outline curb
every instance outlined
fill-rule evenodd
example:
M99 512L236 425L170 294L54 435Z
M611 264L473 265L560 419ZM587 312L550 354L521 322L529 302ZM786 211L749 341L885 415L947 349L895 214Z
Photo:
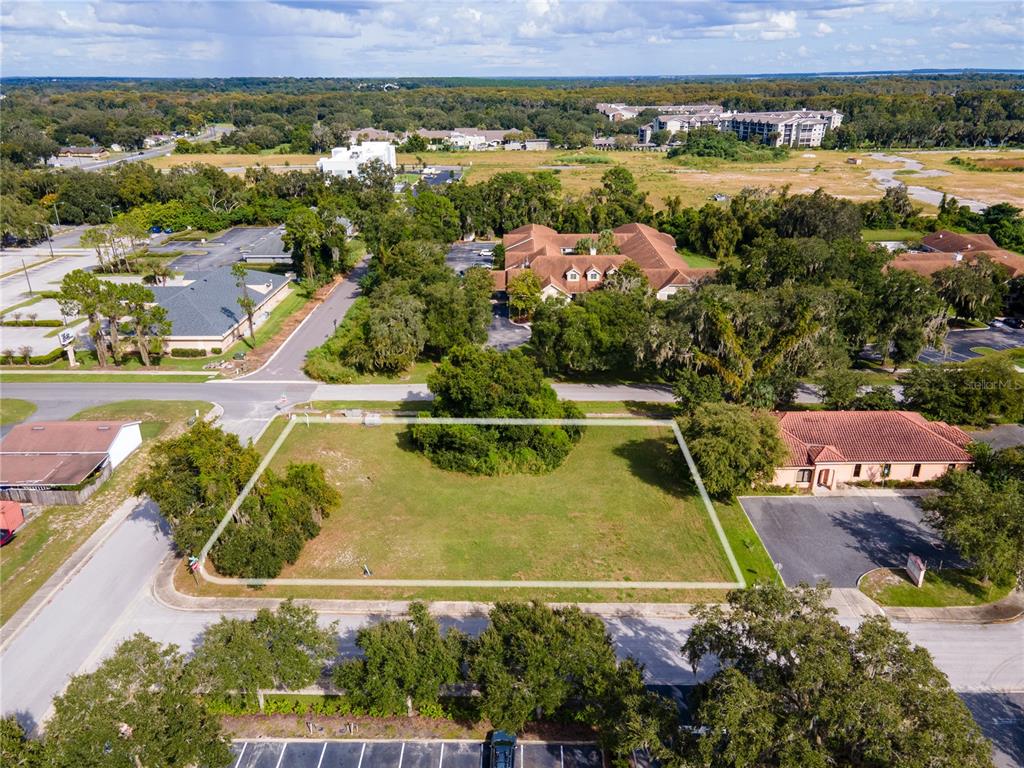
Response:
M999 600L975 606L953 606L934 608L906 606L886 606L876 602L860 589L861 583L866 577L879 571L892 571L893 567L877 567L866 572L857 579L857 589L869 600L876 603L888 620L912 623L936 623L986 625L991 624L1010 624L1024 620L1024 592L1014 591ZM988 618L984 614L997 610L999 605L1018 600L1016 613Z

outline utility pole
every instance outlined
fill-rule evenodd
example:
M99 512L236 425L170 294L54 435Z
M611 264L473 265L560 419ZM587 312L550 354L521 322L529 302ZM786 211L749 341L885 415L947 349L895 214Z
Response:
M53 203L53 208L55 216L56 225L59 227L61 226L57 207L57 203L55 200Z
M24 259L21 259L24 274L28 287L29 296L31 297L34 296L31 285L26 266L25 265Z

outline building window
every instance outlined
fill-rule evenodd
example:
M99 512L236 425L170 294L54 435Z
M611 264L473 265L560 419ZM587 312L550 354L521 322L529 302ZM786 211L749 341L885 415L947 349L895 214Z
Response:
M882 468L882 478L888 478L891 474L891 464L884 464Z
M956 465L955 463L951 463L947 465L947 471L952 471L956 469Z
M918 463L914 465L912 475L915 478L919 478L921 471L922 464Z
M566 273L566 279L569 281L578 281L580 276L578 272L574 270L571 270Z
M853 478L857 478L861 477L862 465L858 463L854 465L853 472Z
M808 469L800 469L798 472L797 482L802 483L811 483L812 470Z
M600 279L601 275L600 271L596 270L591 270L587 272L587 281L596 281Z

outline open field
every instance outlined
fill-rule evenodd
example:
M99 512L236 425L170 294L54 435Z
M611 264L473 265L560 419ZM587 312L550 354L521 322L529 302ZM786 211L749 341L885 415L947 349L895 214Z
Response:
M130 495L137 476L147 468L149 452L157 435L184 429L186 420L198 409L203 415L210 410L210 404L202 401L152 401L138 400L109 404L85 410L75 415L74 419L128 418L142 420L143 445L114 471L102 488L83 504L47 507L18 530L14 539L0 550L0 590L4 596L0 603L0 623L6 622Z
M23 400L11 398L2 398L0 401L0 425L4 426L21 422L28 418L37 410L37 406L31 402Z
M405 428L298 424L270 465L280 470L290 461L318 461L344 500L325 523L321 534L307 545L298 563L282 572L282 577L356 578L366 562L378 578L700 581L732 581L732 576L700 501L685 490L681 480L686 473L669 430L645 427L591 427L560 469L543 476L476 477L441 471L408 445Z
M704 507L687 483L688 475L670 431L659 427L592 427L561 468L545 476L474 477L442 471L408 448L403 427L368 428L350 425L302 425L300 420L270 466L280 471L289 460L320 462L342 495L342 504L329 516L319 537L307 543L298 563L283 570L281 577L358 578L365 562L375 578L517 580L730 581L734 579ZM538 588L277 586L260 589L263 595L384 599L439 599L490 600L513 597L571 601L682 602L723 598L723 590ZM774 569L750 523L736 505L718 505L722 523L747 581L774 578ZM204 584L198 590L185 573L175 581L179 590L200 594L252 595L247 588ZM284 425L274 424L256 447L266 450Z
M202 153L198 154L174 154L153 158L147 161L159 170L195 163L207 164L222 168L243 168L258 165L274 168L288 168L294 166L315 166L317 160L325 155L287 154L235 154Z

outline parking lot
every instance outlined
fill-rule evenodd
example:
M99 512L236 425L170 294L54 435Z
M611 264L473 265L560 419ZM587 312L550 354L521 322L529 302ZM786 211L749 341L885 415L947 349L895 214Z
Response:
M781 566L781 574L786 585L791 587L803 581L813 584L825 578L835 587L855 587L860 576L877 567L902 567L911 551L920 556L928 567L963 565L956 554L944 548L939 537L922 523L922 511L913 498L898 496L842 496L835 497L745 497L741 502L774 562Z
M230 265L240 260L243 255L255 260L262 256L269 257L285 255L285 250L281 238L283 227L232 227L204 243L197 241L176 241L164 242L159 246L152 249L155 253L173 251L187 251L187 253L174 260L170 266L176 271L204 271Z
M452 245L446 257L446 263L457 273L461 273L474 266L484 266L488 268L492 268L492 261L491 257L480 256L480 252L484 250L492 251L497 243L486 241L478 241L476 242L457 242Z
M240 741L233 744L232 749L237 758L232 768L487 768L487 745L482 742L456 741L358 741L276 740L272 741ZM516 750L516 768L603 768L603 759L600 750L593 744L534 743L519 743Z
M1024 329L1015 329L1002 326L1000 327L972 330L951 330L946 336L946 350L926 349L919 357L920 361L928 363L962 362L979 356L978 352L973 352L972 348L985 347L996 350L1003 350L1017 348L1024 348Z

